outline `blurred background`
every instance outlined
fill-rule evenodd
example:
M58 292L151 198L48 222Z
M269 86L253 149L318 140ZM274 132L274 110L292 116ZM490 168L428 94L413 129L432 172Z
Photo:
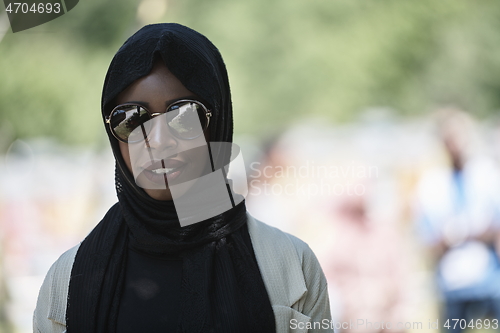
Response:
M498 252L500 215L499 195L500 127L500 3L447 0L398 1L338 0L285 1L183 0L85 0L61 18L14 35L10 29L4 7L0 4L0 332L31 332L31 319L40 285L51 264L65 251L80 242L116 200L114 186L114 163L100 115L101 90L108 64L120 45L142 25L158 22L179 22L204 34L219 48L225 60L232 88L235 124L235 143L241 145L249 183L247 207L256 217L305 240L316 253L329 282L332 313L338 323L358 322L354 327L345 325L338 332L380 332L380 322L393 322L392 331L405 332L437 331L432 325L438 320L440 328L448 318L499 319L500 303Z

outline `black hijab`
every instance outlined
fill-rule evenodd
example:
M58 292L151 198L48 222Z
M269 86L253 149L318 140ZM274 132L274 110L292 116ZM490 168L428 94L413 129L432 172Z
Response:
M119 202L112 207L103 219L86 238L79 247L71 274L66 315L67 332L115 332L120 300L125 272L127 250L129 246L148 254L158 256L176 254L182 259L182 290L181 315L179 327L171 329L176 332L275 332L275 326L272 308L252 249L245 244L242 234L246 227L246 210L244 201L222 214L201 222L184 227L180 226L173 202L155 200L136 184L121 155L118 142L106 127L116 162L115 182ZM225 65L217 49L207 38L195 31L179 24L155 24L145 26L126 41L113 58L105 79L102 98L102 114L105 118L114 106L114 101L118 94L136 80L149 74L155 60L159 57L184 86L208 104L213 114L210 125L210 142L232 142L233 123L230 91Z

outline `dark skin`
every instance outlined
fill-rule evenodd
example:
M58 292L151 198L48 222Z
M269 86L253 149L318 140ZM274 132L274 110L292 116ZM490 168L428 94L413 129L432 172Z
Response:
M183 99L193 99L200 100L197 96L186 88L168 69L161 60L156 60L152 69L148 75L137 80L120 93L115 101L117 105L131 102L145 106L149 110L153 113L164 113L166 110L166 105L176 100ZM186 165L183 171L184 174L197 175L201 175L205 169L206 165L199 163L200 157L195 155L192 149L192 141L179 139L171 134L167 125L162 122L156 122L148 136L148 142L151 149L158 153L159 156L170 156L169 152L179 152L170 157ZM164 201L173 199L171 192L167 185L166 189L158 189L143 187L146 193L151 197L155 199ZM128 144L119 141L120 152L129 170L133 175L132 162ZM208 143L208 129L205 132L205 139ZM148 179L142 179L143 182L147 183ZM180 190L187 191L187 188Z

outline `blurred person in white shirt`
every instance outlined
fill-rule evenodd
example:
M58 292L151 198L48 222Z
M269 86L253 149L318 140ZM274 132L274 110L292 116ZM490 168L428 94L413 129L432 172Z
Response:
M478 153L477 145L478 139L474 121L469 115L462 111L454 109L441 110L438 124L440 137L449 160L448 166L434 168L424 173L417 187L417 225L424 244L429 248L436 267L436 281L443 303L443 325L450 324L449 330L453 332L461 332L460 325L454 325L453 319L470 321L485 318L500 318L500 268L498 250L495 245L499 237L500 223L500 186L498 170L492 159Z

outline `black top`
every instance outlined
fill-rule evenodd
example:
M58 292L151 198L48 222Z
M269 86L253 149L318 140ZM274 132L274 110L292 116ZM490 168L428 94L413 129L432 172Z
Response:
M182 295L181 287L182 273L182 260L174 255L161 257L149 255L129 247L127 255L126 272L123 292L120 303L117 326L117 333L129 333L146 332L150 333L175 331L180 315L180 307ZM246 223L241 229L244 241L248 248L253 248ZM257 263L254 251L252 251L252 259Z
M66 313L67 333L101 333L116 332L120 310L122 321L135 311L147 312L144 301L134 307L133 311L123 312L121 299L133 299L126 294L135 289L125 288L126 276L129 271L140 272L144 269L131 262L127 270L129 244L142 253L157 256L179 253L182 258L179 332L202 333L275 333L275 317L259 268L253 259L252 248L247 246L241 230L247 220L246 209L244 201L223 213L181 228L174 201L157 201L139 187L123 158L118 141L112 135L109 126L105 126L116 161L115 184L119 203L110 208L103 219L80 244L71 272ZM115 55L106 74L101 102L103 122L115 105L116 97L132 83L150 73L155 61L160 58L176 78L212 110L208 141L232 143L233 115L228 77L224 63L218 50L206 37L191 29L175 23L163 23L145 26L127 40ZM202 204L211 208L212 188L199 189L199 181L189 191L203 199ZM172 289L165 292L169 298L159 297L160 307L172 300ZM155 262L149 266L175 276L170 270ZM160 289L166 286L164 274L155 278ZM152 278L148 276L136 276L136 278ZM139 256L137 263L145 261ZM148 331L145 326L139 331Z

